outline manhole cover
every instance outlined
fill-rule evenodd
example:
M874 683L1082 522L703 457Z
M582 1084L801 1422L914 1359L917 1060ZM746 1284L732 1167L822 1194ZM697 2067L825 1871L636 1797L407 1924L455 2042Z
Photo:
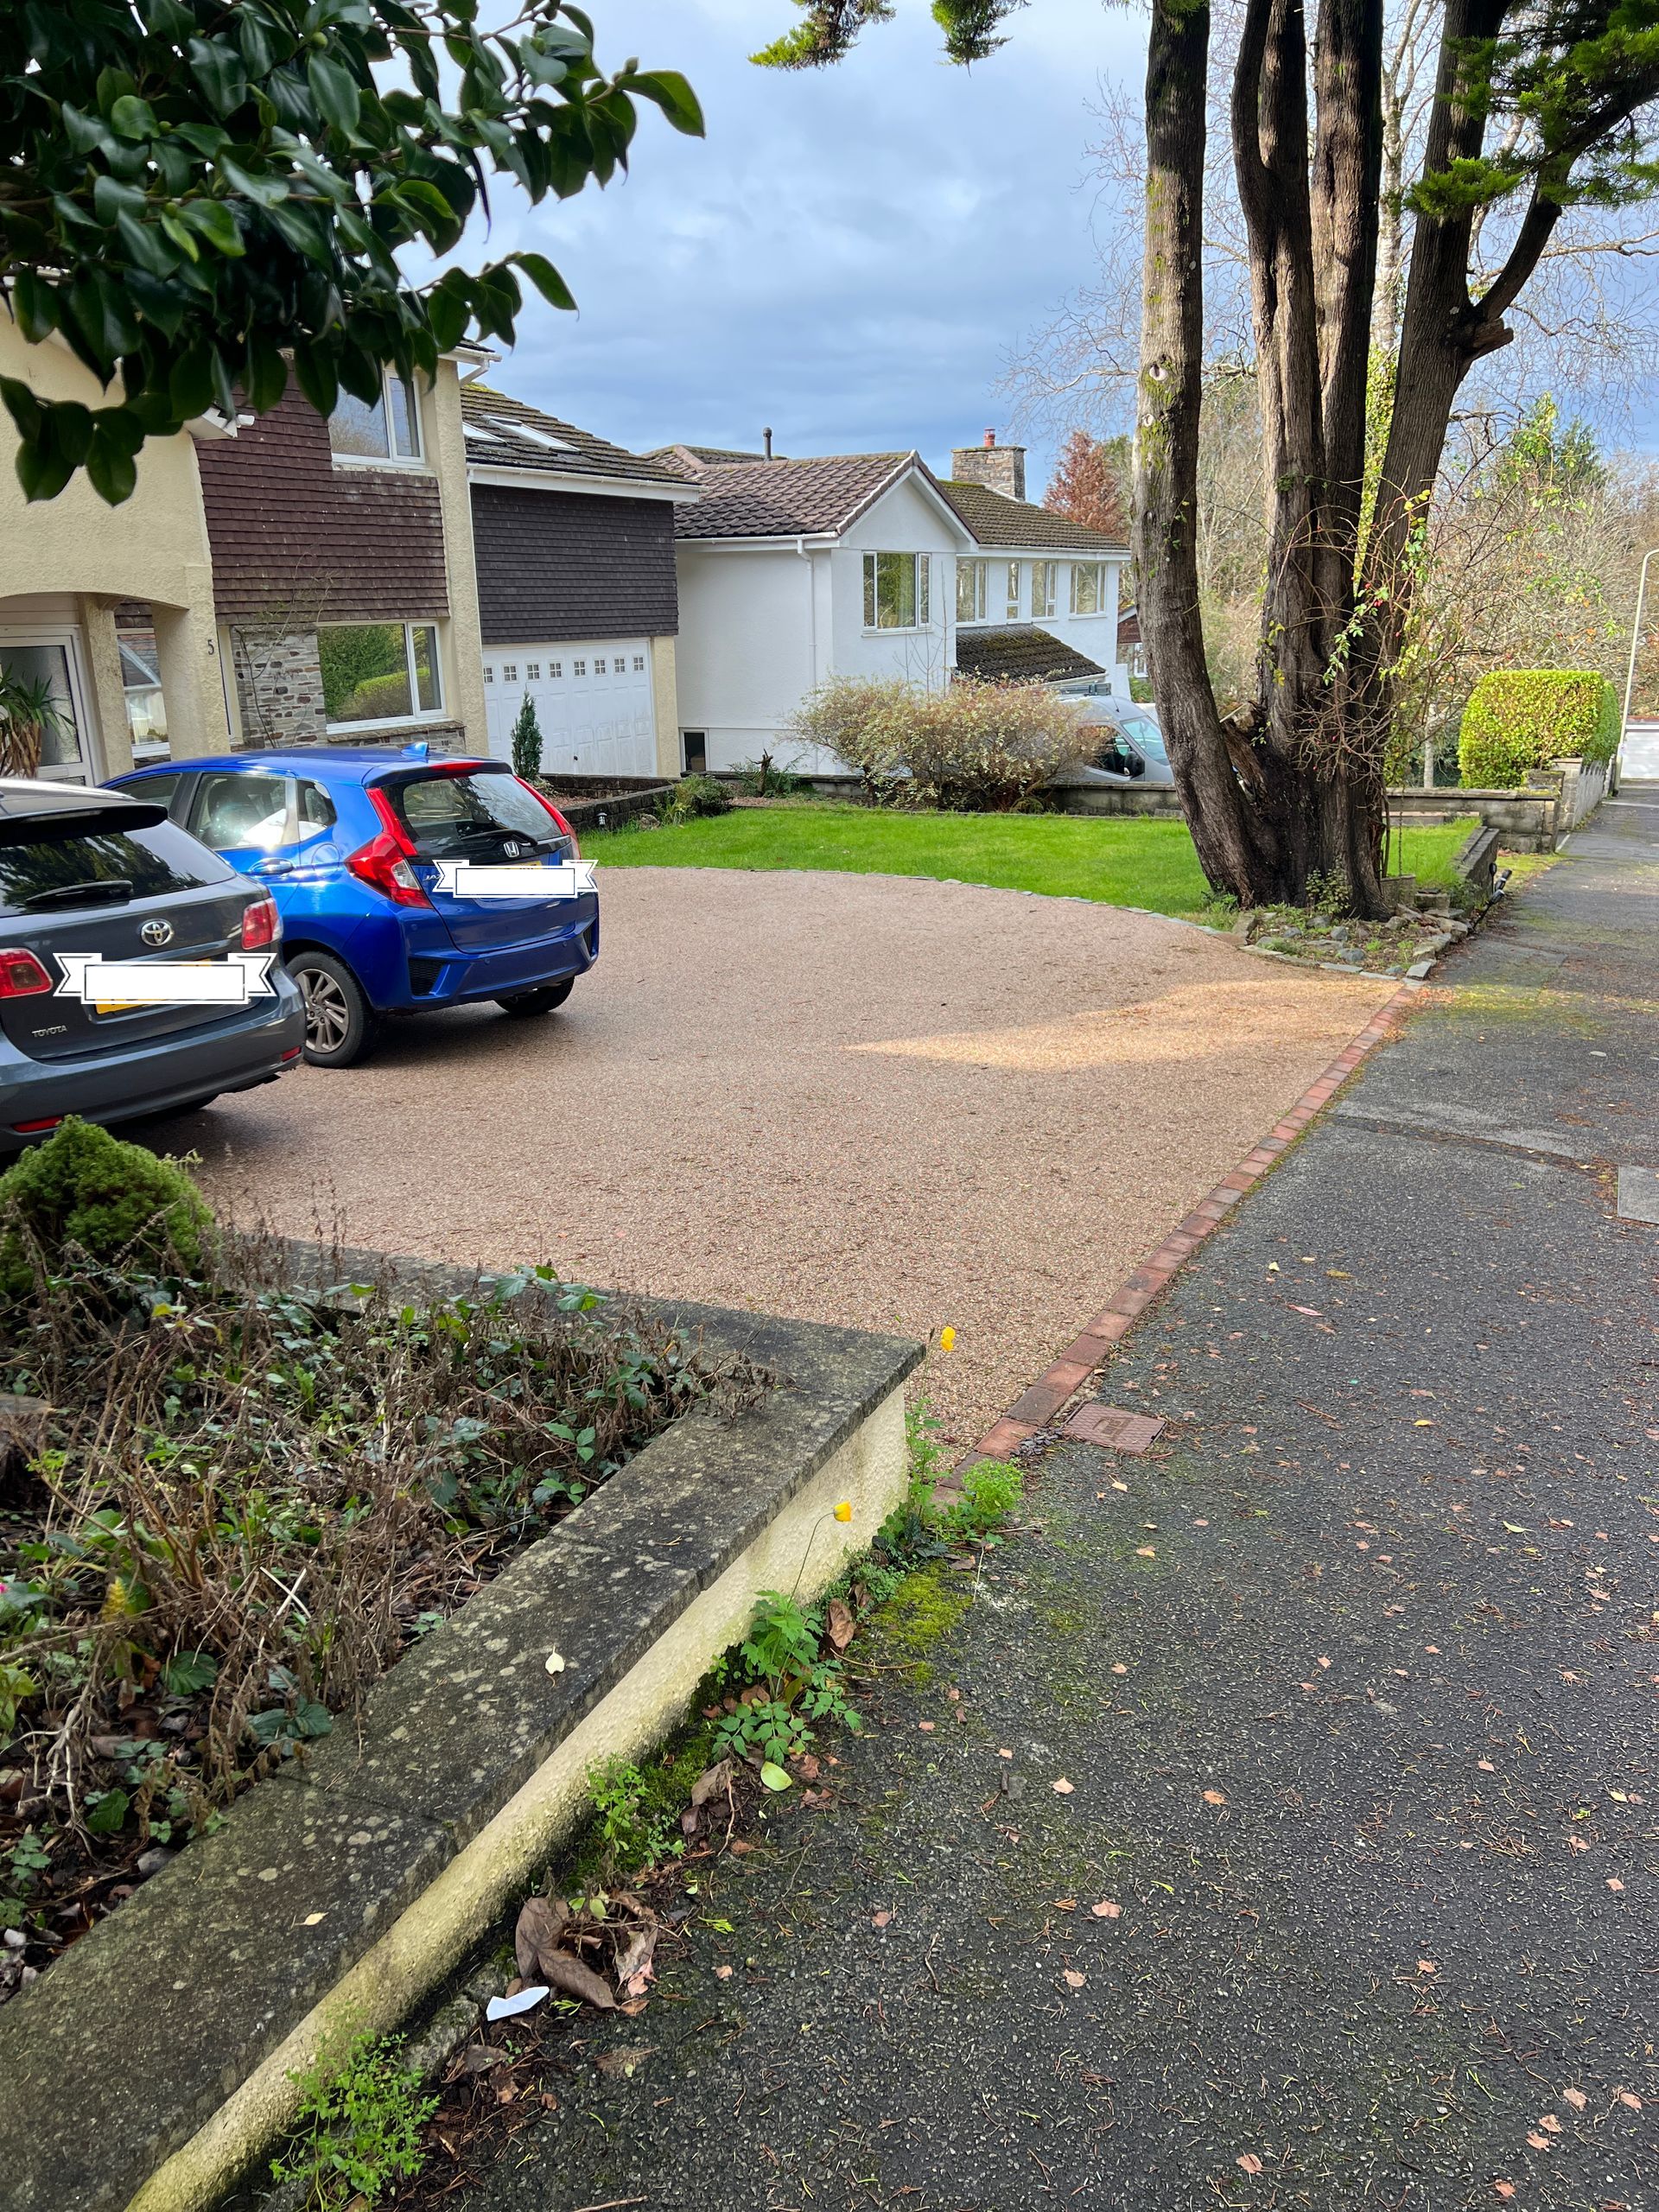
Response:
M1166 1426L1161 1419L1091 1402L1077 1410L1065 1424L1066 1433L1084 1441L1131 1454L1142 1454Z

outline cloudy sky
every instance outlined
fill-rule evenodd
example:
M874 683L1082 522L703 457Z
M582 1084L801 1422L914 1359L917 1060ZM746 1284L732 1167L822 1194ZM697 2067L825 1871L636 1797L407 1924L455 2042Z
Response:
M1007 359L1090 273L1094 190L1084 180L1098 78L1141 76L1145 36L1138 13L1096 0L1039 0L1014 21L1009 45L971 72L945 64L925 0L900 0L898 21L872 29L852 59L833 71L795 76L753 68L746 56L791 18L788 0L607 0L594 10L602 65L635 54L647 66L682 68L703 101L707 139L683 139L646 110L627 180L563 205L499 207L493 248L535 244L556 262L582 303L579 316L527 309L515 354L491 374L504 389L635 448L677 440L753 448L769 423L780 453L918 448L932 463L1008 421L1011 401L997 390ZM1032 491L1039 493L1051 454L1046 439L1032 437Z

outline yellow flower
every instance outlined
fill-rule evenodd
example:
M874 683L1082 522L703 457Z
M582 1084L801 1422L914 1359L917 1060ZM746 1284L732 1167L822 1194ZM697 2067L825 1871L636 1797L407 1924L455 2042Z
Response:
M939 1343L941 1350L948 1352L953 1349L956 1340L956 1332L953 1326L947 1325L940 1331Z
M841 1523L849 1523L852 1516L852 1502L849 1500L842 1500L834 1506L834 1517Z

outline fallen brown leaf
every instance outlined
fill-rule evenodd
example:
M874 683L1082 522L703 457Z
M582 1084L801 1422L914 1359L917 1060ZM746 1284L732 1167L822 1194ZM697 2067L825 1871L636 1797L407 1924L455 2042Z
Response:
M564 1904L556 1898L532 1897L522 1907L515 1927L514 1950L519 1974L526 1982L546 1978L542 1973L540 1961L543 1952L557 1951L568 1917Z
M1213 1789L1205 1789L1202 1794L1204 1802L1212 1806L1224 1806L1227 1802L1224 1793Z
M1239 2156L1236 2160L1237 2166L1249 2175L1259 2175L1263 2170L1262 2162L1259 2157L1253 2153L1246 2153Z
M734 1762L729 1758L723 1758L700 1775L693 1784L690 1792L690 1804L695 1808L702 1808L714 1796L728 1789L734 1772Z
M1563 2101L1567 2102L1576 2111L1582 2111L1586 2107L1587 2099L1585 2093L1574 2088L1567 2088L1562 2092Z
M1056 1778L1052 1786L1055 1793L1064 1795L1073 1794L1074 1784L1065 1777Z
M617 1959L614 1970L618 1985L630 1985L639 1977L649 1975L658 1929L655 1923L636 1929ZM639 1989L630 1987L629 1993L636 1996L643 1993L643 1981Z
M1435 1974L1438 1970L1436 1962L1427 1959L1420 1958L1416 1963L1419 1974L1430 1975Z
M598 2055L594 2061L596 2069L605 2075L613 2078L630 2078L653 2053L655 2047L639 2044L621 2044Z
M1085 1986L1086 1977L1083 1973L1073 1969L1065 1969L1063 1977L1068 1987L1073 1990L1078 1990Z
M553 1987L603 2011L616 2009L616 2000L609 1986L597 1974L570 1955L556 1950L540 1955L540 1969L543 1979Z
M892 1912L888 1910L883 1909L876 1912L873 1916L873 1926L878 1929L885 1928L890 1922L893 1916Z
M1101 1901L1090 1907L1091 1916L1105 1919L1115 1919L1121 1916L1122 1907L1118 1903L1109 1899Z
M832 1599L827 1609L826 1632L829 1641L837 1651L844 1651L853 1638L855 1624L852 1612L841 1599Z

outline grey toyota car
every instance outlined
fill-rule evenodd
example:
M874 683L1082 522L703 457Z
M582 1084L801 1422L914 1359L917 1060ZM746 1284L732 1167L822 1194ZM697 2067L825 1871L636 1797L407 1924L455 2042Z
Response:
M194 1109L220 1094L271 1081L301 1058L304 1016L298 990L274 958L264 978L250 976L245 1003L124 1003L113 995L100 1000L84 961L233 966L232 955L277 951L281 925L271 896L168 819L164 806L112 791L6 776L0 779L0 1154L15 1153L72 1116L109 1125ZM132 976L105 989L132 996Z

